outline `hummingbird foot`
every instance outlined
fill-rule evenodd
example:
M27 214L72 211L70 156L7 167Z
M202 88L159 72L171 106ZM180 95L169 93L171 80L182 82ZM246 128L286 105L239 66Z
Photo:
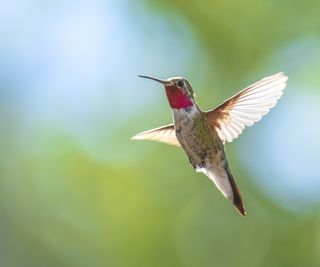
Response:
M197 173L198 172L204 172L204 170L205 170L207 166L205 162L203 161L198 165L197 165L195 169Z
M202 160L199 165L198 168L203 169L201 168L206 168L206 165L205 160Z

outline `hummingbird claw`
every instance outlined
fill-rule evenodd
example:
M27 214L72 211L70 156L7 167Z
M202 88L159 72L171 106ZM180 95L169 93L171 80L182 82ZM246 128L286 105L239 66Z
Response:
M199 165L199 168L206 168L206 164L205 161L201 161Z

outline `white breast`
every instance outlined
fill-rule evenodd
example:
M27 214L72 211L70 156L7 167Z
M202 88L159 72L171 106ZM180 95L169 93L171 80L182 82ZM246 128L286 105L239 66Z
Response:
M182 122L187 123L188 121L192 121L200 112L199 108L195 105L192 106L186 109L173 109L173 116L174 122Z

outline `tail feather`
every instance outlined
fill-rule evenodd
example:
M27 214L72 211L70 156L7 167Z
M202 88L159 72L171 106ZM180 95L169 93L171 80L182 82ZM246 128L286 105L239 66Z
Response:
M233 195L233 204L236 209L244 216L247 214L240 192L233 178L231 173L227 171L228 175L228 178L232 189Z
M210 178L225 197L231 201L233 205L240 214L244 216L247 214L246 210L244 206L242 198L239 190L237 186L229 169L228 164L227 164L223 167L219 167L211 165L207 166L201 170L204 174Z

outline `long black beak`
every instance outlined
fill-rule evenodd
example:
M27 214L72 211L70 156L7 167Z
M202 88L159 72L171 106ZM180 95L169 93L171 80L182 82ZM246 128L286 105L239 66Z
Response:
M165 80L162 80L157 78L151 77L150 76L138 75L139 77L153 80L158 82L164 85L171 83Z

